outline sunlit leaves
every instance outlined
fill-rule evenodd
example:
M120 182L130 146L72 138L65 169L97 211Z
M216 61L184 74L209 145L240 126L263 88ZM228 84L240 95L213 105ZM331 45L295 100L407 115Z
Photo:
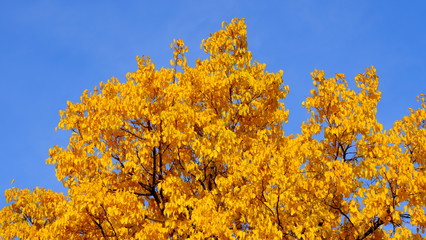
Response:
M301 126L301 134L287 137L283 132L289 113L282 102L290 88L282 83L283 72L271 73L266 70L266 65L254 61L248 48L246 26L243 19L235 19L201 43L207 57L189 64L185 55L189 51L182 40L174 40L171 45L173 52L169 68L157 68L148 57L137 57L137 70L127 74L127 82L113 78L91 91L84 91L79 102L68 102L66 109L60 112L61 118L57 128L73 131L67 147L54 146L49 152L50 156L47 162L55 165L57 178L68 188L67 196L38 188L32 191L13 188L5 193L11 204L0 211L0 236L4 238L77 239L286 239L381 239L391 237L402 239L421 236L412 228L417 227L419 233L425 230L426 182L425 166L426 152L426 106L423 95L419 96L421 108L412 110L389 130L384 130L376 118L377 108L381 93L378 89L379 80L374 67L367 68L365 73L355 76L354 89L349 88L353 84L341 73L327 79L324 71L316 70L311 74L314 86L304 104L311 116Z

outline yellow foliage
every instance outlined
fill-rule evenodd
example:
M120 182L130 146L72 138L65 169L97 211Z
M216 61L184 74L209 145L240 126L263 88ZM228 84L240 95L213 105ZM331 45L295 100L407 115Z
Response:
M295 136L285 136L283 128L289 114L282 101L290 89L282 81L283 72L272 73L266 71L266 65L253 60L247 44L246 26L243 19L235 19L201 43L208 58L196 61L194 66L189 66L185 54L188 50L182 40L174 40L171 46L174 52L171 62L172 68L156 68L149 57L137 57L138 70L128 73L125 83L113 78L91 91L84 91L78 103L68 102L65 110L60 112L61 118L57 128L73 131L67 147L53 146L47 163L55 165L57 178L69 189L66 195L39 188L33 190L12 188L6 192L6 199L12 203L0 211L0 238L43 239L308 239L380 239L393 237L398 239L419 238L426 228L425 208L426 204L426 112L425 95L418 96L422 106L395 123L392 129L384 130L376 118L377 107L381 94L378 88L378 78L374 67L367 68L366 72L355 77L356 90L350 89L343 73L326 79L324 71L315 70L312 74L314 88L303 104L311 115L301 126L302 134ZM419 230L414 233L409 223Z

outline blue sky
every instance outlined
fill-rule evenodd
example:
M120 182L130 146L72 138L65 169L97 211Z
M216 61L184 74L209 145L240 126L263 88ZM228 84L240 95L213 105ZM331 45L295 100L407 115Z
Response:
M349 80L373 64L378 70L382 100L379 106L378 118L387 128L408 113L408 107L418 108L417 95L426 91L426 2L422 0L405 2L392 0L326 1L303 0L297 1L236 1L226 0L204 1L34 1L2 1L0 20L0 48L1 90L0 100L2 136L0 140L0 193L9 187L32 188L39 186L63 192L61 185L56 179L53 166L44 164L49 148L56 144L66 147L68 133L63 131L53 131L59 120L58 110L65 108L67 99L76 102L84 89L90 89L113 76L123 80L126 73L136 69L135 55L149 55L158 66L167 67L172 54L169 45L175 37L183 39L190 49L189 59L205 58L199 47L201 40L208 37L209 33L219 30L222 21L230 21L233 17L247 18L249 47L255 59L266 64L269 71L284 70L284 83L290 86L290 93L284 102L290 111L290 122L284 126L287 134L298 133L300 124L307 116L306 110L301 107L301 102L307 97L312 86L310 75L314 68L325 70L329 77L336 73L345 73ZM5 206L4 198L0 195L0 207Z

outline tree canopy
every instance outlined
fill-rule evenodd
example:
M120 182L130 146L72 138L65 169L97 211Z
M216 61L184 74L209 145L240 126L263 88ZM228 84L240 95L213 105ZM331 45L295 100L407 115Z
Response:
M174 40L171 46L174 52L170 68L157 68L149 57L137 57L138 70L127 74L125 83L113 78L90 91L84 91L79 102L68 102L65 110L60 112L61 118L57 128L72 131L68 146L50 148L48 163L55 165L57 177L69 191L65 194L39 188L33 190L13 188L6 191L6 197L11 203L0 211L0 238L45 239L345 239L421 238L426 226L426 108L425 95L419 95L420 109L410 109L410 114L395 122L392 128L385 130L376 118L377 106L381 96L378 86L379 79L373 66L355 77L355 89L350 88L343 73L326 79L324 71L316 70L311 74L314 86L303 105L311 116L301 124L301 134L285 135L283 125L287 121L289 113L283 102L290 88L283 84L283 71L273 73L266 71L266 65L254 61L248 48L245 19L234 19L229 23L223 23L222 28L203 41L201 46L208 57L196 60L193 66L188 65L185 55L188 49L182 40Z

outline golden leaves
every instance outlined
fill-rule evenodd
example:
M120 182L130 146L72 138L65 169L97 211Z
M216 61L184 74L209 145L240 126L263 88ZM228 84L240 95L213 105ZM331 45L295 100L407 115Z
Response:
M113 78L91 91L85 90L78 103L67 102L67 108L59 113L61 117L58 128L73 131L67 147L55 146L49 150L48 164L55 164L57 176L69 190L67 196L38 188L33 190L12 188L5 193L11 205L2 209L0 215L0 238L85 239L113 238L120 239L197 239L204 238L227 239L326 239L403 238L418 237L407 228L407 221L424 231L426 220L424 212L426 188L425 166L426 152L425 95L420 95L421 107L395 123L393 128L385 131L376 118L377 106L381 94L378 88L378 77L374 67L367 68L366 72L355 77L356 90L350 89L344 74L340 73L326 79L324 71L316 70L311 74L314 87L303 104L311 115L301 126L301 134L294 136L284 136L283 124L289 117L283 101L290 89L282 83L283 72L269 73L265 65L254 61L247 45L247 30L243 19L235 19L201 43L208 59L196 60L194 67L188 66L185 54L188 50L182 40L173 40L172 68L157 68L148 57L137 57L137 70L127 74L125 83Z
M5 191L6 200L13 203L12 204L2 209L0 217L0 237L9 238L17 237L21 238L42 237L44 231L51 229L51 225L62 215L64 211L63 207L67 199L61 194L40 188L36 188L32 191L25 189L12 188Z

